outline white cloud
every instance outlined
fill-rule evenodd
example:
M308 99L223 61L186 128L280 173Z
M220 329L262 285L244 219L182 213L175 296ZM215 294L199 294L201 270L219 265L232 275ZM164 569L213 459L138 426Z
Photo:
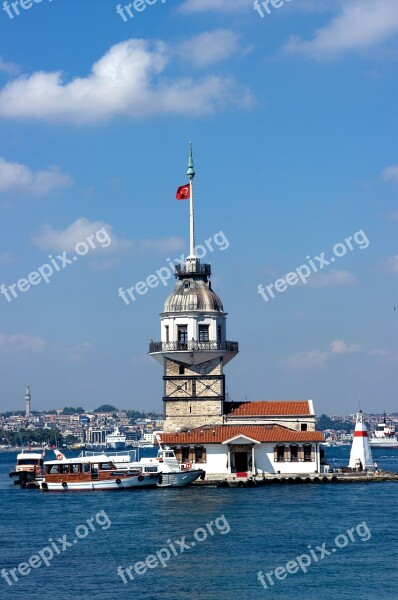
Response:
M0 265L5 266L7 266L12 264L15 262L16 258L12 253L8 251L1 255L0 256Z
M318 349L296 353L287 357L285 362L288 368L292 370L303 370L318 369L324 367L330 359L337 355L353 354L361 351L361 347L357 343L348 344L342 340L335 340L330 343L328 350L320 350Z
M388 167L383 171L382 176L382 180L385 181L393 181L398 183L398 165L394 165L389 167Z
M292 370L303 370L316 369L322 367L326 364L328 357L328 353L317 350L313 350L311 351L302 352L294 354L287 358L287 366Z
M177 52L179 57L192 65L200 68L209 66L217 62L223 61L240 50L239 35L229 30L221 29L209 32L204 32L190 39L179 44Z
M73 181L69 175L64 174L56 167L52 167L47 170L34 172L28 167L19 163L6 161L5 159L0 157L0 193L15 194L26 194L38 196L44 196L50 192L73 184Z
M73 363L77 364L85 361L94 348L93 344L89 342L85 342L65 349L65 353L66 359L69 363Z
M332 58L346 52L365 49L387 40L398 32L398 3L387 0L352 0L341 3L341 12L325 26L317 30L311 41L306 41L294 36L284 48L287 52L304 54L314 58Z
M253 6L253 0L185 0L179 10L186 14L190 14L204 12L215 12L234 13Z
M132 243L128 241L117 238L113 231L112 226L100 221L89 221L86 217L81 217L63 230L56 230L50 224L45 224L40 227L33 240L37 246L46 250L64 252L73 252L78 243L86 241L90 236L94 236L93 243L97 247L104 246L102 247L113 251L127 249L131 247Z
M92 67L90 74L85 77L76 77L67 83L61 72L36 72L31 75L21 76L7 84L0 92L0 117L31 118L46 121L85 123L108 119L117 116L127 116L138 119L160 114L195 115L210 114L223 107L230 104L246 107L254 102L249 90L238 85L232 77L210 75L196 80L191 77L173 78L164 71L176 52L161 42L150 42L145 40L131 39L112 46Z
M22 351L38 353L43 350L47 343L45 340L39 337L20 334L10 335L4 333L0 331L0 351L8 352L15 351L19 352Z
M357 279L350 272L346 271L331 270L330 272L326 273L319 273L309 281L309 285L314 288L331 288L342 287L352 285L356 283Z
M80 217L64 229L58 230L51 225L47 224L41 226L33 238L34 243L39 247L49 251L74 252L77 244L86 241L90 236L94 236L92 242L96 248L100 247L107 252L101 263L93 265L100 269L113 267L118 263L115 259L109 258L109 254L128 252L136 254L152 252L162 252L166 253L183 250L185 244L181 238L173 237L161 239L147 239L135 241L127 240L117 237L111 225L101 221L91 221L84 217ZM93 258L98 259L97 253Z
M391 273L398 274L398 254L393 256L386 261L385 266L386 270Z
M16 64L9 62L4 61L0 56L0 72L2 72L6 73L10 75L15 75L19 72L19 68Z
M332 353L335 354L349 354L358 352L362 349L361 348L358 344L355 343L350 345L345 342L342 340L335 340L331 342L330 347Z

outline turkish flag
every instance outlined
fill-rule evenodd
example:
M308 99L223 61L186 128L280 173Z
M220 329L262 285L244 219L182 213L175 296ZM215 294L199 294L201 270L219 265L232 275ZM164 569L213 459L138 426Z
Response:
M179 187L176 193L176 199L179 200L183 200L190 199L190 184L185 184L187 185L181 186Z

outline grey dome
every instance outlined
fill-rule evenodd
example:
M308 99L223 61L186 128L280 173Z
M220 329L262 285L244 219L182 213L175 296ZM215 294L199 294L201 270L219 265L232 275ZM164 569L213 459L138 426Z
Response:
M199 279L185 279L177 282L173 291L167 299L165 303L163 313L172 312L201 311L225 312L221 301L217 294L212 290L210 282Z

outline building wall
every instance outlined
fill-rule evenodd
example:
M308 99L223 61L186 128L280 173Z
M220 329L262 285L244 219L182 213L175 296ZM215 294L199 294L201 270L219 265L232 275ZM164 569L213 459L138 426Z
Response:
M289 475L312 474L318 472L320 468L319 444L313 442L314 456L315 460L310 462L274 462L274 450L275 444L271 443L264 443L260 445L255 445L254 453L255 461L255 467L257 475L268 474L277 474L277 473ZM228 445L220 444L204 444L206 451L206 462L197 464L198 467L202 468L210 475L217 475L232 476L228 456Z

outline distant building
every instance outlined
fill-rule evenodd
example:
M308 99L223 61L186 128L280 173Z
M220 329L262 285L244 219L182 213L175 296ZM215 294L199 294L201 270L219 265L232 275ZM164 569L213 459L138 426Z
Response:
M31 404L31 396L30 387L29 384L26 388L25 397L25 416L28 417L30 416Z

